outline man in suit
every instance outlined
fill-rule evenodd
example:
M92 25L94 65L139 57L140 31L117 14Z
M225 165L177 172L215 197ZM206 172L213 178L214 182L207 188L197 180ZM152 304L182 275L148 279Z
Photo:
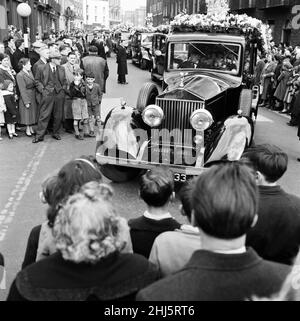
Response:
M50 51L49 52L48 46L45 45L41 47L39 51L40 53L40 59L33 65L32 70L33 76L35 77L39 68L39 67L44 66L48 63ZM38 91L36 91L36 100L39 106L40 102L41 104L42 97L41 93Z
M95 82L100 85L100 87L103 93L106 93L106 81L109 75L109 71L108 67L107 62L104 58L98 56L98 52L97 47L93 46L89 46L89 56L83 58L81 67L85 72L85 74L88 74L93 73L95 76Z
M12 59L13 53L14 53L16 49L15 45L15 41L13 37L11 36L9 36L5 41L6 46L5 47L5 54L9 55L10 59L11 61Z
M48 63L49 57L50 52L47 45L45 45L41 47L39 51L40 57L38 61L33 65L32 70L34 76L36 75L37 71L37 70L40 66L44 66Z
M80 67L77 63L76 65L76 60L77 58L75 53L71 51L68 55L68 61L67 63L62 65L62 67L64 67L66 73L67 85L67 89L65 102L64 109L64 127L67 133L73 134L73 122L72 103L72 99L69 92L70 84L74 81L75 77L75 71L81 68Z
M68 56L71 51L72 53L72 51L71 47L66 44L64 44L59 47L59 50L62 57L61 62L62 65L66 64L68 61Z
M117 49L117 56L118 72L117 70L118 76L118 83L121 84L125 85L129 83L127 82L126 81L126 75L128 74L127 61L127 54L126 49L123 45L123 40L121 40L119 45Z
M276 146L272 145L258 145L245 152L243 157L248 160L253 167L256 173L256 178L259 189L259 204L258 215L259 219L257 225L247 234L247 245L253 248L262 258L275 262L292 265L298 253L300 245L300 198L294 195L286 193L280 186L278 182L283 177L287 170L288 166L288 155Z
M37 89L41 96L40 110L38 124L36 132L36 136L32 143L38 143L43 141L46 133L47 127L53 114L53 132L52 137L57 140L61 140L59 133L63 117L63 110L65 98L65 92L67 89L67 82L65 70L61 65L60 67L61 56L59 52L51 52L49 56L50 62L44 66L40 66L37 70L37 73L35 78L37 82Z
M281 264L266 261L259 257L254 250L245 246L246 235L257 222L258 194L254 172L248 166L232 162L225 163L223 162L212 167L199 177L192 194L193 211L192 218L193 224L199 228L202 249L195 252L190 260L182 270L151 285L138 294L137 299L147 301L241 301L250 300L254 297L269 297L279 292L290 270L288 266Z

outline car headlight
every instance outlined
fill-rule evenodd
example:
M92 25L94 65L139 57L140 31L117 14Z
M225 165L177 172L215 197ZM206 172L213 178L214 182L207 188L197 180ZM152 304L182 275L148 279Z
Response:
M214 121L212 116L210 112L204 109L200 109L195 111L190 118L190 122L194 130L195 129L197 131L204 131L210 127L213 123Z
M164 115L163 111L159 106L155 105L148 105L150 106L146 107L142 114L143 121L149 126L152 127L157 127L161 124L164 117Z

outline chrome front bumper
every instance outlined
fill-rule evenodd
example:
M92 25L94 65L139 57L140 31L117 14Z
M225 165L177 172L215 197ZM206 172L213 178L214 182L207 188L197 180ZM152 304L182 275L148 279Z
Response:
M203 167L186 167L179 165L169 165L158 163L151 162L151 163L145 161L139 160L133 160L121 158L116 159L116 158L108 156L104 156L99 153L96 153L96 157L97 161L100 165L111 165L129 167L142 169L146 169L146 170L155 168L156 167L166 167L168 168L175 173L187 175L185 176L198 176L202 174L202 173L207 170Z

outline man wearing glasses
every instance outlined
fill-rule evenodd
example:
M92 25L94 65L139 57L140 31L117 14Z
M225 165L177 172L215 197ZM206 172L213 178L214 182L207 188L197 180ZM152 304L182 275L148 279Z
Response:
M53 117L53 130L52 137L57 140L62 140L59 134L63 117L63 110L65 98L65 93L67 89L67 82L65 70L61 65L61 57L60 52L54 51L49 54L49 62L43 67L39 67L36 74L37 88L38 92L43 96L39 107L40 113L36 132L36 136L32 143L38 143L43 141L52 114Z

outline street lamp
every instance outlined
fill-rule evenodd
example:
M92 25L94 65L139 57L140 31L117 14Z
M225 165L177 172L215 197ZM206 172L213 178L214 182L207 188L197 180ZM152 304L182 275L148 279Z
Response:
M23 2L25 3L20 3L17 7L17 13L22 17L23 23L24 44L25 48L25 53L26 57L28 57L29 45L29 37L26 23L26 19L30 16L32 11L30 6L29 6L27 2Z

